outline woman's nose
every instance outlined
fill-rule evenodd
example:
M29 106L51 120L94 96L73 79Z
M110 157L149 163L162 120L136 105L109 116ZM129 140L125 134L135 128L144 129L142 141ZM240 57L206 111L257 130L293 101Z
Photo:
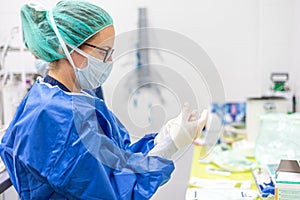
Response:
M112 55L111 55L108 60L109 61L111 62L113 59L112 60Z

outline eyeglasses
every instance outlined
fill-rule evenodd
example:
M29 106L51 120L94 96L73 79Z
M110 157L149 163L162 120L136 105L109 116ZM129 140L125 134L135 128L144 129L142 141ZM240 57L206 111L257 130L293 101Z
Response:
M101 48L97 46L87 43L83 43L83 45L85 45L95 48L99 50L101 50L101 51L100 53L104 55L104 57L103 62L106 63L109 59L113 53L114 51L114 49L107 49ZM103 53L104 51L105 53L105 54Z

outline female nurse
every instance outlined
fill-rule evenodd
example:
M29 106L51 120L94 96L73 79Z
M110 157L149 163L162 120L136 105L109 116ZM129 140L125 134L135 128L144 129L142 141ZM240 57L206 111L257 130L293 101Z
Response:
M21 8L22 30L26 47L38 58L50 63L48 76L38 79L20 104L13 119L8 128L0 146L0 153L13 184L21 198L25 200L34 199L82 199L86 200L99 199L111 200L116 199L149 199L161 185L169 180L174 167L171 157L178 149L191 143L195 137L199 135L206 121L207 116L204 112L200 118L193 112L189 112L188 105L184 106L180 115L166 124L160 133L148 134L132 145L127 130L107 107L104 102L96 96L92 90L102 85L109 75L112 68L112 58L115 33L112 18L105 10L85 0L62 0L51 9L47 9L39 4L32 3L26 4Z

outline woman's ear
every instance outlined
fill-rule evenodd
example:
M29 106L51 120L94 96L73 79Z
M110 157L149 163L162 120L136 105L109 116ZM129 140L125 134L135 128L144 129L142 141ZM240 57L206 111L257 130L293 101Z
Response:
M35 59L39 59L36 55L32 54L33 55Z

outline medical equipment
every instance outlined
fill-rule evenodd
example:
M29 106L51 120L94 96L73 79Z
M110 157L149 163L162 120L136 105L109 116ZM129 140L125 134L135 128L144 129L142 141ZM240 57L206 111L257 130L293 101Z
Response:
M109 61L105 62L88 54L76 47L72 45L68 45L76 51L87 59L87 61L88 65L81 69L76 68L76 66L74 66L74 70L78 81L81 88L84 89L95 89L99 87L106 81L112 70L113 66L113 62ZM68 53L66 49L65 51L67 53Z
M299 160L281 160L276 172L275 187L276 187L275 192L275 199L278 200L297 200L299 199L300 191L300 169Z
M272 73L271 76L271 80L273 83L273 85L272 90L275 91L289 91L289 87L286 84L287 80L288 82L289 77L288 73Z
M260 116L269 113L287 113L287 101L285 98L281 97L276 97L272 97L247 98L246 115L246 123L247 135L247 139L250 143L255 144L255 142L259 134L260 120Z
M274 114L268 114L261 116L261 123L259 133L256 141L255 148L255 157L257 161L261 164L279 164L281 159L300 159L299 146L300 148L300 139L299 135L300 129L300 114L293 114L289 115L285 114Z
M0 68L0 126L9 124L12 118L19 103L26 93L28 89L34 81L35 77L35 72L33 62L33 57L30 52L25 50L23 45L21 41L22 39L21 33L18 27L13 27L10 32L10 34L6 36L6 40L5 44L1 47Z
M146 7L139 7L138 10L138 30L136 54L136 66L132 75L127 78L126 86L128 89L129 95L131 95L131 101L133 105L136 109L140 109L143 107L147 110L149 114L146 119L149 124L151 124L153 119L149 112L152 110L155 104L164 104L169 101L164 98L165 88L159 86L164 81L160 74L156 70L154 66L150 63L151 53L150 42L148 29L149 27L148 11ZM151 93L152 98L144 98L146 93ZM143 103L144 100L148 103Z
M281 73L275 72L277 73L271 73L270 78L271 82L272 80L272 85L269 90L266 94L266 96L271 96L282 97L286 99L287 101L287 110L289 113L293 113L296 112L296 106L295 108L296 103L296 99L294 94L289 85L288 86L289 74L287 73Z
M238 151L231 148L229 145L225 144L221 144L216 146L204 160L199 160L199 162L212 163L218 166L221 170L225 170L229 172L246 172L256 168L257 164L253 161L249 160Z
M275 185L271 176L268 171L265 167L261 167L259 168L251 171L254 178L255 182L260 194L260 197L265 198L266 198L275 194Z

